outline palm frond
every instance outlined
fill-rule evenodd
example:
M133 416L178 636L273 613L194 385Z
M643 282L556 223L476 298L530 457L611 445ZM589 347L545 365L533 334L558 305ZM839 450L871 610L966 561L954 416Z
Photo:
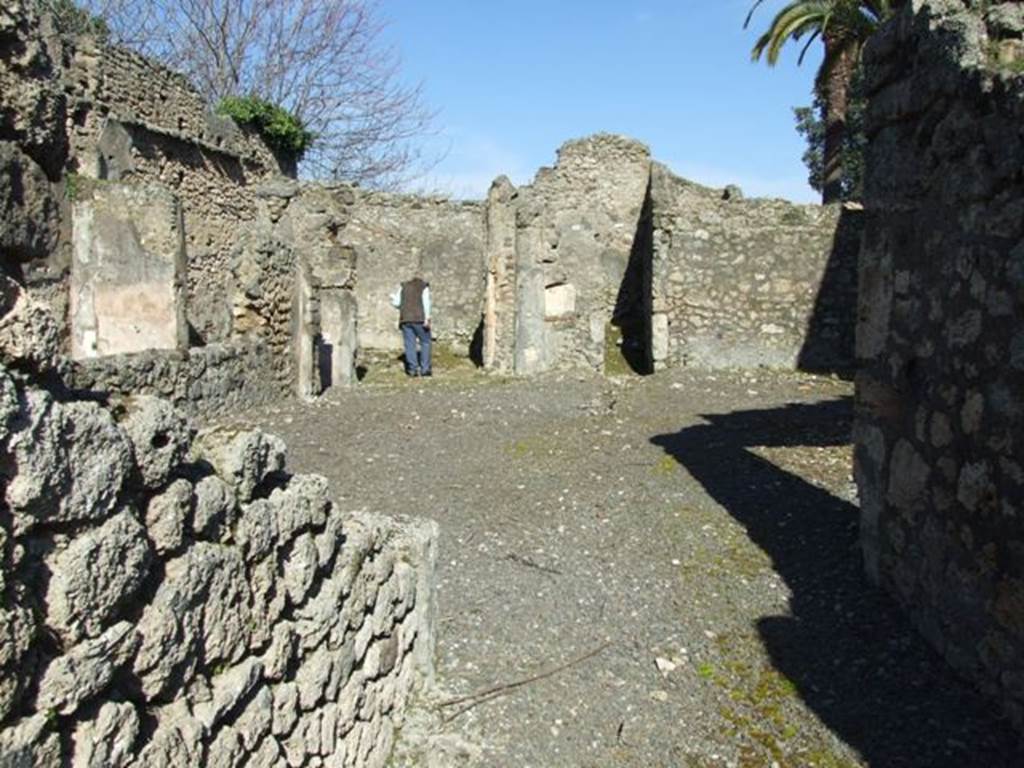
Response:
M752 59L756 61L763 56L769 65L773 66L777 63L781 50L789 40L798 40L807 33L825 27L830 11L827 0L793 0L778 12L768 29L759 39L752 50Z
M798 66L802 64L805 57L812 44L821 36L821 30L815 30L811 35L801 51L798 58Z
M891 0L791 0L774 17L767 30L757 40L751 51L751 57L754 62L763 58L769 66L774 66L786 44L791 41L801 41L806 36L811 36L803 46L798 60L801 64L810 47L811 41L823 38L832 46L837 45L842 48L853 42L861 42L874 33L880 22L889 16L892 10ZM744 25L748 25L754 12L763 4L764 0L755 0Z

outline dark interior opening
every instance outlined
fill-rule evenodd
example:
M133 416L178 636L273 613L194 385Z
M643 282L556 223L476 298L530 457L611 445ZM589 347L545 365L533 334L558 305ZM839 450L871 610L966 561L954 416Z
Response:
M646 375L653 372L651 325L653 297L652 289L653 273L653 207L650 186L648 182L627 267L618 292L611 322L611 330L618 329L617 338L611 338L606 342L605 371L613 371L624 363L629 370L637 374ZM615 359L617 354L622 361Z
M324 339L323 336L318 336L315 342L318 369L321 393L333 386L333 371L332 367L333 359L334 345Z

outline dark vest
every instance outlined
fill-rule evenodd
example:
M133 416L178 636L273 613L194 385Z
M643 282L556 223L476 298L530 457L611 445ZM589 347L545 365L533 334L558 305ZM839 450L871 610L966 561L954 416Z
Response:
M400 323L425 323L425 312L422 299L423 290L428 285L418 277L401 284Z

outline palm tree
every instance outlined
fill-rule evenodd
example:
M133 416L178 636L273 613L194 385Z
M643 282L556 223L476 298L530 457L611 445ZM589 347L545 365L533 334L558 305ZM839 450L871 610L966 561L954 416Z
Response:
M841 148L846 126L850 84L864 44L899 3L892 0L791 0L774 18L768 30L757 40L751 54L754 62L764 57L770 67L776 64L781 50L787 42L806 39L797 61L801 64L812 44L819 39L823 42L825 55L816 77L815 88L823 95L825 128L823 204L840 200L842 171ZM748 25L754 13L765 0L755 0L744 25Z

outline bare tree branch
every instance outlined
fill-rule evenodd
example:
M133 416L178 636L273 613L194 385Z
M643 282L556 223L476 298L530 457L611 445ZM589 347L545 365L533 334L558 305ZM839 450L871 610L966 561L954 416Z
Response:
M412 140L430 132L434 114L425 107L421 85L406 85L400 79L400 60L395 50L383 44L377 0L79 0L83 8L106 21L115 42L127 44L187 75L205 97L214 103L227 96L253 95L283 107L299 117L317 137L299 169L304 176L336 178L390 189L426 170Z

